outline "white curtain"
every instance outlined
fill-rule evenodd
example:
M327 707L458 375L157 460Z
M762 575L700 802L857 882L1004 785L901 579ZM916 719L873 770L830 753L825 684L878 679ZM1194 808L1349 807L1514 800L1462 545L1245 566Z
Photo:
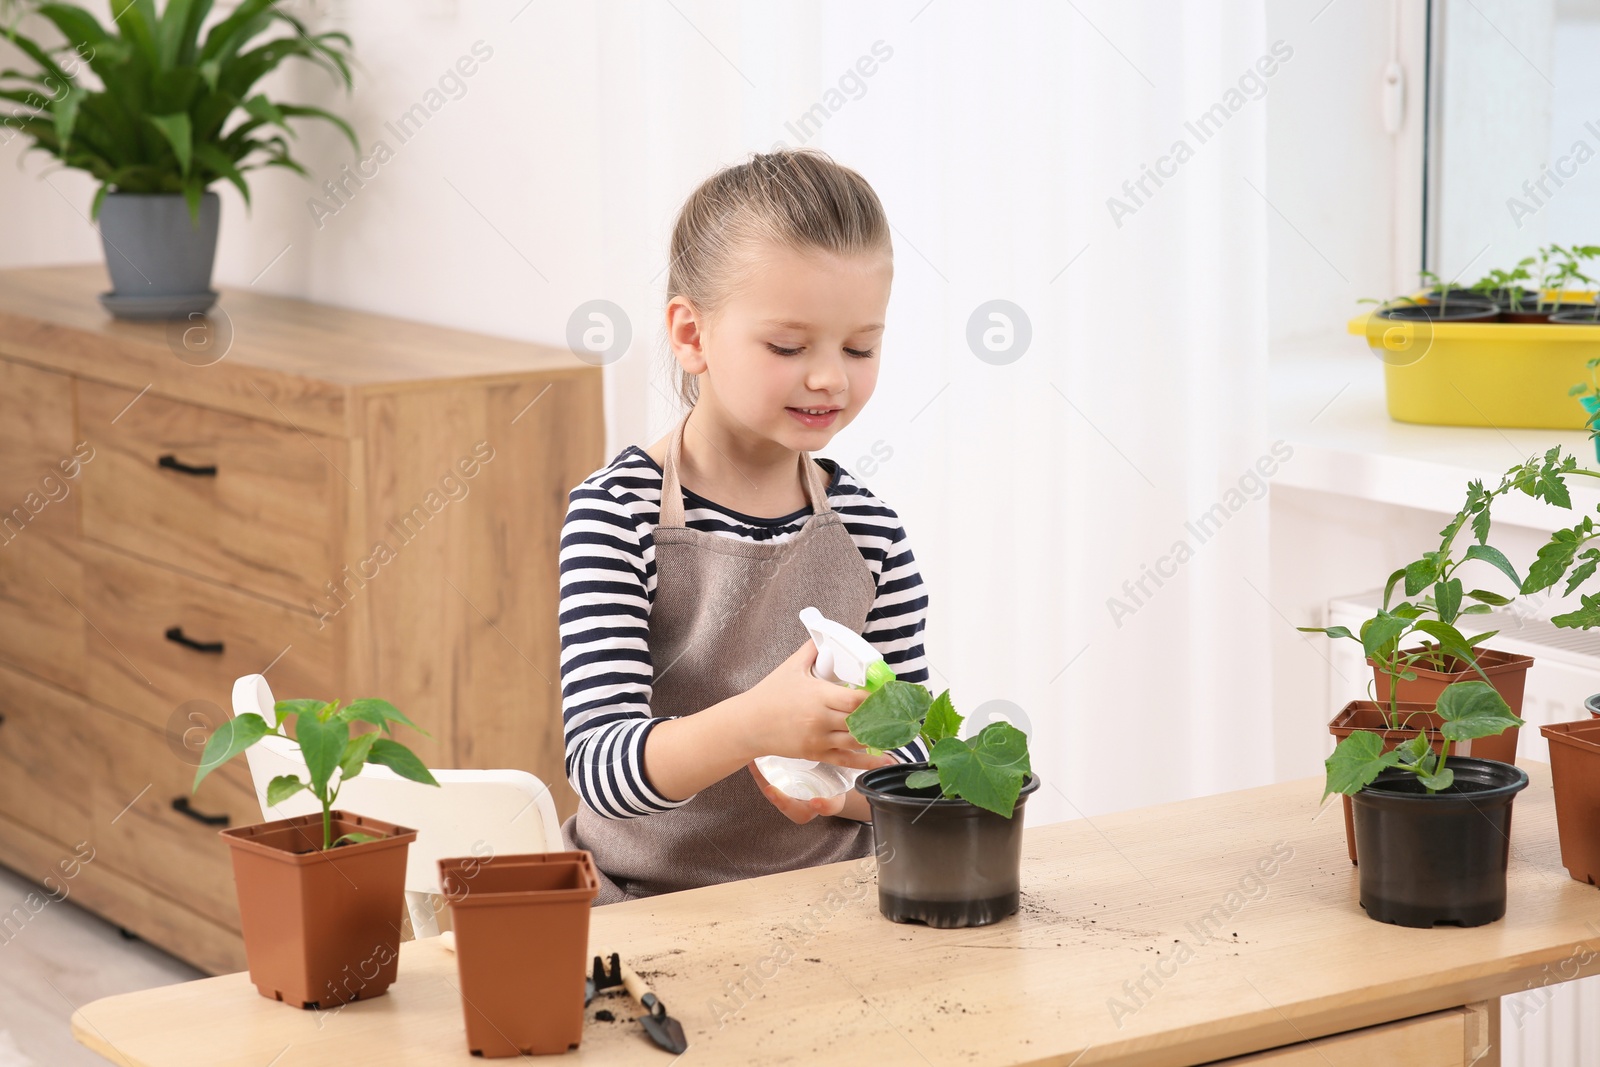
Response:
M935 677L965 714L1017 708L1033 730L1034 765L1046 782L1029 811L1041 823L1271 780L1265 507L1257 461L1274 464L1265 418L1266 107L1244 75L1270 54L1263 4L951 3L752 5L677 1L610 5L598 12L604 128L617 132L604 170L617 211L647 220L651 239L627 246L616 277L651 277L664 267L673 211L702 176L776 142L819 146L872 181L895 229L896 274L879 388L868 408L827 450L900 512L930 592L927 646ZM664 374L660 275L626 306L640 323L638 351L608 369L612 450L663 434L677 412ZM994 299L1023 309L1032 341L1014 362L980 360L968 343L969 317ZM879 58L870 77L850 78L862 56ZM1173 176L1123 189L1156 167Z

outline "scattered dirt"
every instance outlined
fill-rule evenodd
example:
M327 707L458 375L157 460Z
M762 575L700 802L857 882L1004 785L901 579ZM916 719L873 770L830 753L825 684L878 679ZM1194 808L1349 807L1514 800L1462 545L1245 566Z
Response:
M601 1009L595 1012L594 1017L597 1021L608 1022L612 1022L616 1021L616 1017L614 1013L607 1009Z

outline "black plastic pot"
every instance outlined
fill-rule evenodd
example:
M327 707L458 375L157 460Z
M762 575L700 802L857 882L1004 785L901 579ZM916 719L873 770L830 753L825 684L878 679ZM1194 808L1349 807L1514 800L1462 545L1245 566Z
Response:
M1548 320L1549 324L1582 325L1600 325L1600 307L1587 304L1579 305L1561 305L1561 310L1556 311L1549 315Z
M1481 299L1475 300L1451 297L1442 309L1438 304L1420 304L1398 305L1381 309L1378 313L1379 317L1392 320L1405 321L1452 322L1493 321L1499 318L1501 311L1498 305Z
M1447 762L1456 778L1449 790L1430 795L1411 772L1390 768L1352 797L1359 868L1360 902L1372 919L1409 927L1431 927L1437 924L1476 926L1499 920L1506 911L1506 880L1513 799L1529 783L1526 772L1511 765L1476 758L1451 756Z
M1041 781L1033 774L1025 780L1010 819L961 799L944 799L938 786L912 790L904 783L910 772L931 767L926 762L877 768L860 775L855 784L871 805L878 866L879 907L882 915L894 922L918 922L941 928L979 926L996 922L1018 911L1024 806Z

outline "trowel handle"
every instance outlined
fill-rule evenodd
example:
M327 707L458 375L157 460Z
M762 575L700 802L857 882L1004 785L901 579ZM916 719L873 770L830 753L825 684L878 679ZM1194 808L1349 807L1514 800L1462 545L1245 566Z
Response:
M656 1015L665 1015L665 1009L658 997L651 991L642 978L627 963L621 962L620 967L624 985L628 993L648 1011Z

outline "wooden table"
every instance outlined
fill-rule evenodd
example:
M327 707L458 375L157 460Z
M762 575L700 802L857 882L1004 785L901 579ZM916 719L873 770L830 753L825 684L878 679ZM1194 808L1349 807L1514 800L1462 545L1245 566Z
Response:
M1022 910L992 927L947 930L892 924L878 916L873 861L840 863L596 909L592 918L592 951L618 950L649 978L690 1039L685 1064L861 1064L877 1067L965 1064L1193 1065L1384 1024L1393 1025L1241 1061L1255 1063L1454 1065L1497 1062L1497 996L1600 969L1600 890L1569 879L1559 862L1548 767L1532 764L1530 786L1516 799L1507 918L1479 929L1405 929L1369 921L1356 902L1357 873L1345 857L1339 806L1319 807L1320 780L1304 780L1097 818L1031 828L1025 833ZM107 998L81 1008L71 1021L76 1038L117 1063L141 1067L468 1064L454 958L433 940L404 944L399 979L386 996L321 1015L261 999L242 973ZM673 1058L649 1045L622 998L596 998L575 1063L667 1064ZM618 1013L616 1023L594 1019L602 1007Z

